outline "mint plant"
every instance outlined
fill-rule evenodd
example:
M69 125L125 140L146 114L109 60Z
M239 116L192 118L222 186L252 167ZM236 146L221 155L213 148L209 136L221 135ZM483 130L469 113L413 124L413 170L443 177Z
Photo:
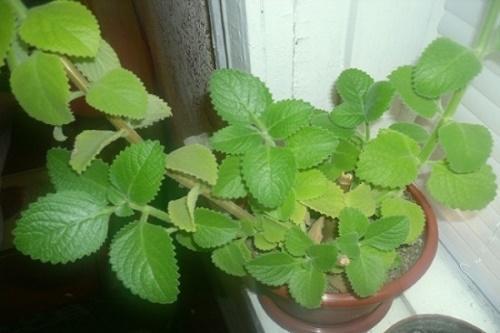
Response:
M471 50L445 38L440 38L431 43L414 66L403 66L391 73L387 80L378 82L359 69L346 69L338 79L335 86L342 102L330 113L317 109L305 101L294 99L275 101L265 84L252 75L236 70L224 69L216 71L210 79L209 92L215 111L228 124L211 136L210 147L197 144L183 146L167 154L159 142L142 139L137 131L172 115L169 106L158 97L148 93L139 78L121 66L118 56L100 36L98 23L91 13L79 3L61 0L28 9L18 0L0 0L0 66L6 59L13 94L30 116L61 131L60 127L75 121L68 102L81 96L113 125L114 130L85 130L76 136L72 151L54 147L47 154L47 167L55 192L40 198L23 212L14 231L16 248L35 259L55 264L75 261L98 250L108 236L108 223L112 214L122 219L124 227L112 237L109 254L110 263L117 276L131 292L151 302L172 303L178 295L179 275L175 251L179 244L193 250L211 251L212 262L227 274L242 277L248 274L261 283L271 286L287 285L292 297L305 308L317 308L330 280L364 298L377 292L387 280L388 271L399 264L398 249L419 239L424 229L425 219L422 209L404 194L406 186L413 183L425 165L433 165L426 187L436 200L452 208L481 209L494 199L496 192L495 176L487 163L493 141L487 129L481 126L454 122L452 117L467 85L481 69L481 60L492 51L492 33L500 5L496 1L489 12L475 49ZM371 125L391 107L396 95L418 116L435 120L431 133L416 123L395 123L372 138ZM188 189L187 194L158 207L151 205L166 175ZM98 157L106 146L122 138L131 143L108 163ZM437 147L443 149L444 159L430 159Z

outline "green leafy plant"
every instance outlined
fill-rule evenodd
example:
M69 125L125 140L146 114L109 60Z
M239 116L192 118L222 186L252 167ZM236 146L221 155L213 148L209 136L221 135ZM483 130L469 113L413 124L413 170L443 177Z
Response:
M228 124L211 136L210 147L197 144L184 146L167 154L159 142L141 139L137 131L171 115L169 106L158 97L148 93L139 78L122 67L113 49L101 38L97 21L84 6L72 1L56 1L27 10L18 0L0 0L0 66L5 59L11 74L12 92L29 115L47 124L59 127L75 120L69 106L71 99L84 96L87 103L103 113L116 130L85 130L76 137L73 150L54 148L48 152L47 167L55 192L40 198L23 212L14 232L16 246L21 252L44 262L57 263L71 262L97 251L103 245L108 233L108 220L113 214L123 219L123 228L112 238L109 254L110 263L117 276L131 292L152 302L167 303L176 301L179 275L175 253L177 243L193 250L210 250L213 263L226 273L241 277L248 274L260 282L272 286L287 285L291 295L301 305L308 308L318 307L329 283L365 298L379 290L387 280L388 272L399 263L398 249L416 242L424 230L425 218L422 209L404 194L406 186L413 183L425 165L433 165L426 187L434 199L452 208L481 209L494 199L496 192L495 176L487 163L493 141L487 129L481 126L454 122L452 118L466 87L481 68L481 60L490 53L491 35L499 9L498 1L490 10L476 48L472 50L443 37L430 44L414 66L403 66L392 72L385 81L378 82L359 69L346 69L338 79L335 86L341 101L330 114L301 100L274 101L266 85L253 75L224 68L213 73L208 87L215 112ZM372 138L370 128L391 106L396 96L416 115L434 120L431 132L416 123L395 123ZM151 205L166 175L190 190L187 194L159 208ZM132 143L108 163L98 157L102 149L120 138ZM430 159L439 147L445 157ZM223 155L219 162L212 150ZM73 92L70 82L78 89Z

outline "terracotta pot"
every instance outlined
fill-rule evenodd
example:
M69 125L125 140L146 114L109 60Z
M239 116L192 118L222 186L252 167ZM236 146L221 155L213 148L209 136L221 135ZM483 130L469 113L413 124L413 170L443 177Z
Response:
M351 294L341 294L327 293L323 295L321 307L317 309L305 309L293 301L289 295L286 287L274 289L266 289L259 297L260 302L270 317L283 327L293 332L317 332L358 333L366 331L377 324L389 310L393 300L403 292L417 282L420 277L427 271L436 253L438 241L438 233L436 220L433 210L424 196L415 186L411 185L408 190L415 200L423 209L426 219L426 226L424 236L424 245L421 256L410 270L401 277L388 283L375 295L365 298L359 298Z

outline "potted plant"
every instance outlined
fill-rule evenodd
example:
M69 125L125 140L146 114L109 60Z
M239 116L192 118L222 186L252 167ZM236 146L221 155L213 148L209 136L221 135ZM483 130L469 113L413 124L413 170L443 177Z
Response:
M146 91L137 76L121 67L115 52L100 36L97 21L87 9L74 1L56 1L27 10L19 0L0 1L0 60L6 57L13 94L29 115L58 129L75 120L68 106L70 99L82 97L109 120L114 130L85 130L76 137L72 151L54 148L47 155L47 167L55 192L38 199L25 210L15 228L15 246L22 252L42 262L68 263L99 250L107 236L107 223L112 214L122 217L125 225L111 240L109 256L113 270L131 292L151 302L172 303L177 297L179 276L175 254L176 242L193 250L210 250L213 264L227 273L241 277L249 275L261 283L276 288L263 291L262 302L273 317L283 325L297 331L333 328L342 331L361 331L373 326L387 311L392 299L417 280L426 270L435 254L437 242L436 222L428 202L412 184L425 165L433 164L426 188L435 199L453 208L480 209L496 197L495 176L486 164L492 145L488 130L481 126L457 123L451 119L468 83L481 70L481 59L489 53L491 36L499 9L497 1L490 10L474 51L442 37L431 43L414 66L400 67L390 74L387 81L375 82L368 74L353 68L343 72L335 84L342 101L330 114L300 100L274 101L268 89L257 77L235 70L217 70L210 79L209 92L215 111L228 125L212 135L209 147L198 144L184 146L167 154L157 141L143 140L138 131L171 115L166 102ZM389 109L396 95L415 113L438 121L430 133L416 123L397 123L371 137L370 125ZM186 195L157 208L151 204L166 174L189 190ZM120 138L132 143L108 163L97 157L102 149ZM439 145L445 153L441 160L429 159ZM452 93L448 102L441 102L441 97Z

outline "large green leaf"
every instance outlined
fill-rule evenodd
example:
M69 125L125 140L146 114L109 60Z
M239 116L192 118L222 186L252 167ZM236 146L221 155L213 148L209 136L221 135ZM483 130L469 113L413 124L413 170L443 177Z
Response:
M491 135L487 128L481 125L463 123L451 122L439 128L439 141L445 152L449 167L454 171L460 173L466 173L476 171L485 164L492 150L493 142Z
M296 169L294 156L288 149L275 147L261 146L249 152L243 157L242 166L243 178L250 192L261 205L272 208L277 207L283 203L292 187L294 183L296 174Z
M256 147L261 144L263 140L261 135L255 127L248 125L230 125L216 132L211 138L211 143L214 149L229 154L243 154L252 150Z
M236 240L224 246L213 251L212 256L212 262L220 269L228 274L240 277L244 277L247 273L245 269L245 265L251 258L251 253L249 249L244 240Z
M217 182L213 189L213 194L216 196L227 199L231 199L240 198L246 196L247 194L246 188L245 188L241 174L241 161L240 157L236 156L229 156L221 163L218 174Z
M477 210L483 208L495 198L496 194L497 186L495 182L495 175L489 165L484 165L477 171L470 173L461 174L453 172L443 163L436 163L427 182L427 187L432 197L449 207L465 210Z
M115 159L110 168L110 179L112 184L131 201L142 206L154 199L159 189L164 176L165 162L165 155L163 151L163 147L156 141L146 141L139 144L132 145L123 150Z
M90 57L94 57L97 53L100 41L100 33L97 21L90 11L84 6L77 2L71 1L54 1L43 5L31 8L28 12L26 18L22 23L19 32L23 40L31 45L44 50L76 56Z
M404 243L408 236L409 230L409 219L405 216L391 216L389 217L384 217L370 224L369 225L362 242L365 245L369 245L378 249L386 251L394 249Z
M417 143L412 139L401 133L391 130L385 130L380 132L376 138L366 144L359 157L357 175L362 179L375 185L392 188L397 188L405 186L411 183L417 176L420 164L418 156L420 149Z
M157 96L149 93L148 97L147 110L143 118L137 121L132 121L132 126L135 128L143 128L148 127L168 117L172 116L171 108L169 106L166 102Z
M12 42L15 37L16 17L14 12L6 1L0 1L0 68L3 66L5 57L10 48Z
M420 144L424 144L429 138L429 134L425 128L420 125L415 123L403 122L399 122L392 124L389 128L404 134L411 138Z
M196 225L193 217L192 217L188 208L187 199L186 195L178 199L169 201L168 206L168 213L170 217L171 222L182 230L190 232L194 232L196 229Z
M296 162L299 169L306 169L317 165L333 154L338 143L338 139L330 131L317 127L304 127L290 137L287 141L288 148L291 150L295 157Z
M78 134L75 140L74 148L71 155L70 164L75 171L82 173L91 163L101 151L103 149L111 143L121 137L123 133L119 131L97 130L86 130Z
M73 61L75 65L86 77L89 81L93 82L98 80L110 71L117 68L120 68L121 66L119 59L112 47L104 40L101 39L97 53L95 57L89 58L83 58L79 57L74 59Z
M210 96L216 112L225 120L231 124L247 124L252 122L259 114L263 113L272 102L272 97L266 86L257 78L247 73L232 69L222 69L214 72L210 79L209 86Z
M398 68L389 75L390 81L396 90L405 105L415 112L424 117L430 118L440 111L438 101L421 97L413 90L412 81L413 66L403 66Z
M142 82L134 73L122 68L117 68L108 72L99 79L91 84L86 95L86 100L89 105L103 112L111 115L120 116L136 119L143 118L147 112L148 102L148 95Z
M17 223L14 232L14 244L19 251L43 262L58 263L65 263L77 260L98 250L106 239L108 228L108 220L113 210L106 206L106 201L90 193L71 191L61 191L41 198L22 213L21 219Z
M381 214L383 217L396 216L404 216L408 218L409 222L409 231L404 243L412 243L420 236L424 229L425 223L425 216L423 211L421 207L415 203L405 199L397 197L393 198L389 198L383 201L381 205Z
M311 260L313 266L319 271L323 272L327 272L331 270L336 264L337 260L337 248L332 244L315 244L307 249L307 255Z
M47 54L40 52L36 52L14 69L11 75L10 82L12 90L16 98L25 111L32 117L47 124L58 126L69 123L75 119L69 109L70 86L63 65L57 56Z
M235 238L240 228L239 223L220 213L204 208L197 208L195 211L195 221L197 229L193 237L196 244L204 248L211 248L223 245L229 242Z
M329 182L327 190L324 195L318 198L307 200L301 201L304 205L322 214L335 218L339 216L340 212L345 206L344 194L340 187L333 182Z
M115 236L111 244L110 255L110 261L113 269L125 286L138 296L151 302L163 304L175 302L179 291L179 275L175 252L171 237L165 228L144 222L133 222L122 228Z
M313 245L313 241L309 237L306 232L302 231L299 227L294 226L288 230L285 240L285 245L286 249L291 255L299 257L305 255L306 251L309 247Z
M314 107L310 104L301 100L284 100L271 104L262 115L262 120L269 133L276 139L283 139L294 133L301 128L308 125Z
M348 278L353 289L358 296L365 297L372 295L379 290L385 281L386 277L386 271L383 254L379 251L370 247L362 246L360 252L360 256L352 261L345 269Z
M260 255L246 264L246 268L252 277L262 283L273 286L279 286L287 283L298 264L296 260L286 253L277 252L279 253L271 253Z
M336 82L336 88L340 95L343 101L351 104L358 105L363 105L363 99L365 95L374 81L368 74L360 70L355 68L351 68L343 71L338 78Z
M338 225L339 235L343 236L344 235L355 232L359 237L363 237L368 229L369 225L368 218L359 209L347 207L342 210L339 216L339 221Z
M424 51L417 63L413 72L413 85L417 94L429 98L436 98L445 93L465 87L481 70L481 63L473 51L447 38L438 38L431 43Z
M326 290L327 283L325 274L314 269L297 268L293 273L288 284L290 293L296 302L304 307L310 309L317 308L320 306L322 297Z
M320 171L316 169L311 169L297 174L295 185L294 184L295 198L298 200L307 200L317 198L323 195L327 191L328 185L328 180L324 174Z
M215 157L207 147L199 144L193 144L191 145L184 146L168 154L167 161L167 168L179 172L192 176L205 182L211 185L215 185L217 180L217 162Z

